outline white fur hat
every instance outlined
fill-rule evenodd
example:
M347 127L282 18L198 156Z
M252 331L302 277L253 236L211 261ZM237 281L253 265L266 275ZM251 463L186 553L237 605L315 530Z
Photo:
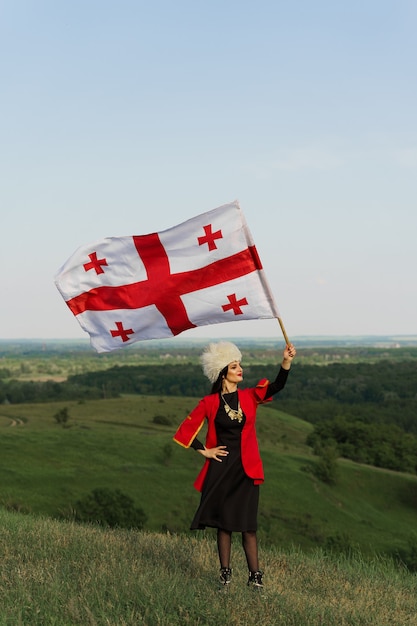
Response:
M207 346L200 358L205 376L213 383L216 381L221 371L230 363L234 361L241 361L242 355L240 351L235 344L225 341L217 343L212 343Z

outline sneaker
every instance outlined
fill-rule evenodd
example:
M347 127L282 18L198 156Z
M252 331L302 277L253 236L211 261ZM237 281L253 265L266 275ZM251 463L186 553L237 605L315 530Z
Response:
M222 590L227 590L229 585L230 585L232 576L232 570L229 568L221 568L220 570L219 587Z
M248 586L257 591L259 591L263 590L263 571L256 571L254 572L249 572L249 578L247 584Z

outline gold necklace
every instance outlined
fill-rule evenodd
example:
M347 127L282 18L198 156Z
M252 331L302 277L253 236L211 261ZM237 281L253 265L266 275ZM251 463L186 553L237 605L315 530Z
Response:
M238 402L238 406L237 410L234 409L228 404L223 395L223 393L221 393L221 397L222 397L224 403L224 407L226 415L232 420L237 420L241 422L243 418L243 413L240 404L239 400Z

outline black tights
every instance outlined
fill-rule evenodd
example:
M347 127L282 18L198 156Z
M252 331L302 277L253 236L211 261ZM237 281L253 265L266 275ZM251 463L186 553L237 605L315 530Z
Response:
M257 538L256 531L244 531L242 534L242 545L244 550L249 571L254 572L259 570ZM221 529L217 529L217 544L220 563L221 568L222 567L230 568L232 532Z

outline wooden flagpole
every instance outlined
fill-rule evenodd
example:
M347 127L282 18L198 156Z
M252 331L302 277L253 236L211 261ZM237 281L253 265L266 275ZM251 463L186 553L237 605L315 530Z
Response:
M279 317L275 319L277 319L284 337L287 346L288 344L289 346L290 342L286 332L282 319Z

